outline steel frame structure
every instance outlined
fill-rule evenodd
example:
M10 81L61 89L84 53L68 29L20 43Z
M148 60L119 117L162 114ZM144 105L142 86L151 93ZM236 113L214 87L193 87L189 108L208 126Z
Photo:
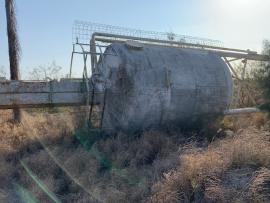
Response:
M106 33L110 34L123 35L131 37L135 37L152 39L161 40L166 40L182 42L192 43L204 45L218 46L221 47L223 46L221 42L217 40L215 40L204 38L190 36L186 35L182 35L176 34L172 32L163 32L149 31L138 29L124 27L109 25L90 22L80 21L75 21L72 30L72 36L73 44L77 43L84 44L88 44L91 37L95 32Z
M256 52L248 50L235 49L219 46L215 46L211 44L204 44L179 41L172 39L158 39L154 37L150 38L146 38L145 36L134 36L134 32L128 35L102 32L92 32L91 36L87 36L87 43L84 43L79 37L75 37L75 41L73 44L70 67L70 79L67 79L59 81L28 81L0 81L1 90L0 95L1 101L0 108L31 107L53 106L58 105L62 106L69 105L83 104L89 107L90 115L91 118L92 106L96 104L101 106L102 112L104 112L104 104L106 92L98 88L93 88L93 85L99 84L100 81L96 81L95 74L99 74L97 63L98 63L98 57L103 57L105 48L111 43L116 42L126 42L130 40L134 41L141 46L148 44L155 46L167 46L177 48L182 48L202 50L208 52L214 53L220 56L228 66L234 78L235 78L241 82L243 88L246 84L244 78L248 60L265 61L270 61L269 56L259 54ZM84 64L83 70L83 78L78 81L71 78L72 74L73 59L75 54L82 55ZM242 60L244 65L242 73L238 75L233 66L232 61ZM91 62L91 73L90 71L90 67L87 67L88 61ZM247 93L252 100L252 95L248 92ZM107 32L111 32L109 28ZM232 112L226 112L230 114Z
M70 78L72 74L72 67L74 54L81 54L86 55L86 60L91 57L91 68L92 74L96 71L98 56L102 57L104 48L109 44L115 42L124 42L128 40L133 40L143 44L151 44L159 46L167 46L194 49L199 49L210 52L213 52L223 58L226 63L229 67L233 75L236 79L240 79L237 75L231 63L232 61L241 60L246 64L248 60L263 61L270 61L269 56L259 54L255 51L223 47L219 41L213 40L173 34L173 37L168 36L169 33L156 32L139 30L95 23L88 22L76 21L73 28L73 49L71 57L70 72ZM78 52L77 47L81 48Z
M73 42L73 49L71 57L70 70L70 78L72 75L72 67L74 54L83 54L84 62L84 73L87 73L87 61L89 57L91 61L91 74L95 74L99 72L97 69L98 57L103 57L104 53L103 52L108 45L114 42L125 42L129 40L132 40L142 44L149 44L159 46L166 46L180 48L199 49L205 51L214 53L220 56L228 66L233 77L239 81L241 87L245 87L244 78L248 60L263 61L270 61L269 56L258 54L257 52L249 50L237 49L224 47L220 41L175 34L171 33L147 31L122 27L79 21L75 21L72 34ZM242 60L244 66L240 77L233 67L232 61ZM255 105L256 103L252 96L247 90L248 96ZM240 90L237 91L238 98L240 94Z

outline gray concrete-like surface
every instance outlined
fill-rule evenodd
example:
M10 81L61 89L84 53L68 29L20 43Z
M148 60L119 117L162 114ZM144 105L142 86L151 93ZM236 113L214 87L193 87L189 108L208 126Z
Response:
M98 66L101 73L100 77L106 81L106 99L104 116L103 121L103 130L115 132L119 130L128 131L132 131L141 130L149 127L170 124L174 123L185 126L190 125L204 115L215 114L221 113L228 108L232 95L232 80L230 72L224 61L217 55L205 51L183 48L163 47L152 45L145 45L141 48L131 47L123 43L113 43L106 49L105 53L115 54L113 55L104 55L103 60L100 60Z

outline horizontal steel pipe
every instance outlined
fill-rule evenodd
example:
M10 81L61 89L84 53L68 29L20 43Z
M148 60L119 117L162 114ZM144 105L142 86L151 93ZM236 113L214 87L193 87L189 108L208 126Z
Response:
M229 109L224 111L224 115L233 115L242 114L253 113L260 112L260 110L258 108L254 107L248 107L250 108L245 108Z
M213 53L217 54L221 57L225 57L242 59L242 58L250 60L263 61L270 61L270 57L266 55L257 54L257 52L253 52L248 50L244 50L228 48L217 47L206 45L195 44L179 42L170 41L162 40L147 39L136 37L123 36L119 35L114 35L103 33L95 33L96 35L93 34L92 40L93 38L94 40L109 43L120 42L124 42L128 40L128 39L137 40L141 42L143 44L150 44L159 46L168 47L175 47L180 46L180 48L199 49ZM111 36L111 38L108 37Z

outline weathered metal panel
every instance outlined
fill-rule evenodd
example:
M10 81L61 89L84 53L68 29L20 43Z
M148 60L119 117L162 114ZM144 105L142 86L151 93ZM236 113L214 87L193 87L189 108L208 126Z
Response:
M104 53L115 53L115 55L104 55L103 60L99 62L99 70L101 70L101 78L107 81L107 93L103 124L103 129L107 131L130 130L139 130L153 126L158 126L171 123L177 123L186 126L199 119L201 115L222 113L227 108L230 103L232 94L232 79L227 66L218 55L206 51L184 48L164 47L152 45L143 45L143 49L133 49L127 46L123 43L113 43Z

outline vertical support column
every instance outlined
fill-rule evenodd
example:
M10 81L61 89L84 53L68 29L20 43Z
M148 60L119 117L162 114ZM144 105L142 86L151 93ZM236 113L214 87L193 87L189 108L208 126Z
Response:
M96 52L96 47L94 38L93 37L90 41L90 45L91 59L91 68L92 74L96 71L97 61L97 55L95 54Z
M16 18L14 1L12 0L5 0L6 15L7 27L8 42L9 52L10 72L10 76L11 80L19 80L19 68L20 50L20 46L17 31L17 22ZM21 112L19 108L14 108L13 113L15 122L20 122L21 120Z
M247 64L247 60L245 58L242 62L244 65L241 75L241 81L239 81L239 86L237 94L237 98L240 98L241 89L245 86L241 83L243 83L245 79L245 72Z
M71 56L70 66L70 70L69 77L70 79L72 77L72 73L73 59L75 49L75 45L73 43L73 48Z
M238 75L234 69L231 64L225 56L224 59L229 68L234 75L234 77L239 80L241 79L239 78Z
M232 72L235 78L238 80L239 84L239 88L237 94L237 98L240 98L240 94L241 88L244 88L246 89L246 93L248 97L249 97L253 104L254 105L256 105L256 102L250 93L247 88L244 87L246 86L245 81L245 76L247 64L247 59L245 59L242 61L244 64L243 70L242 70L240 78L238 75L231 64L229 60L225 57L224 58L224 59L228 66Z

